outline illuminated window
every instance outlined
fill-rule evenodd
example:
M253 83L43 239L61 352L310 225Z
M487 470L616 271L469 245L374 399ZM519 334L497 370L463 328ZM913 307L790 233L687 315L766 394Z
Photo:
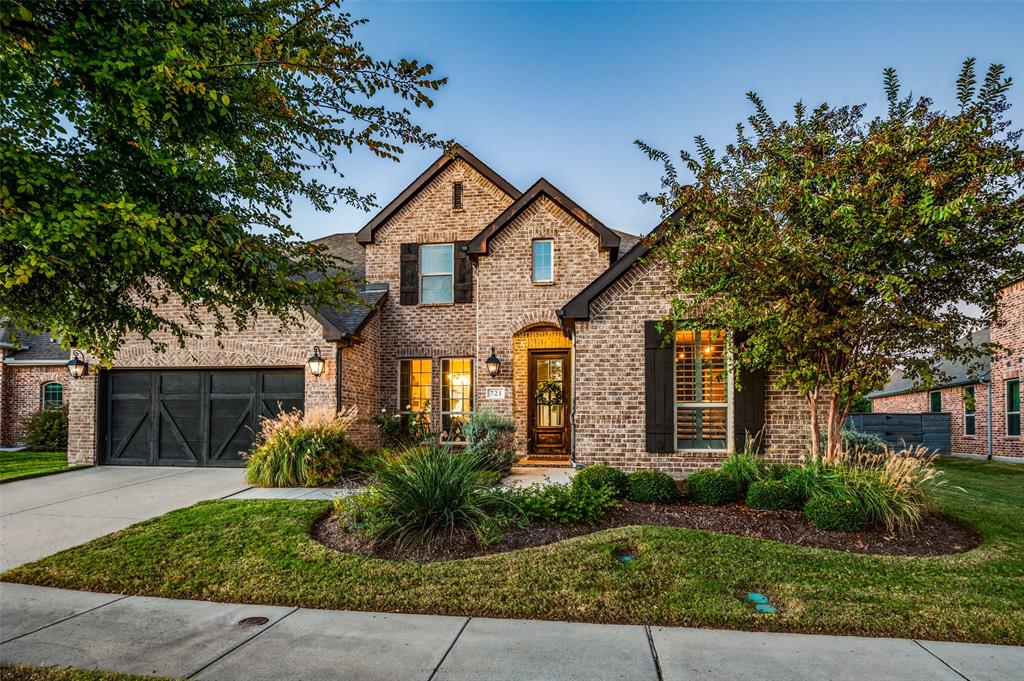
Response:
M430 423L432 372L432 362L428 359L410 359L400 361L399 395L400 399L399 410L414 413L428 428Z
M727 422L728 406L724 333L712 330L682 330L675 333L675 384L677 449L725 449L727 445Z
M42 409L59 408L63 405L63 387L62 383L53 382L45 384L42 388Z
M442 359L442 401L441 406L442 430L448 433L448 439L454 441L461 441L465 439L462 432L463 426L470 416L473 408L473 360L470 358Z
M533 282L553 282L553 242L550 240L534 240L532 246Z
M441 244L439 245L424 245L420 247L420 303L453 303L454 244Z

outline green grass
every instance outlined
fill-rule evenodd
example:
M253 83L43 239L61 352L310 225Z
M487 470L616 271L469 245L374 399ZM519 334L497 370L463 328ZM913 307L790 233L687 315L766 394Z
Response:
M5 580L95 591L234 602L382 611L668 625L937 639L1024 644L1024 591L1024 466L945 460L951 486L941 494L942 510L977 528L985 536L981 547L963 554L930 558L894 558L859 555L691 530L648 526L612 529L548 546L465 560L424 565L392 562L334 552L309 539L309 528L328 508L328 502L274 501L213 501L180 510L1 575ZM780 609L778 616L759 615L736 597L751 590L765 592ZM625 547L638 559L622 565L612 555Z
M144 676L111 672L55 667L47 667L24 665L9 667L0 667L0 678L4 681L160 681L165 677Z
M0 482L8 482L19 479L39 476L70 469L67 460L67 453L63 451L54 452L19 451L17 452L0 452Z

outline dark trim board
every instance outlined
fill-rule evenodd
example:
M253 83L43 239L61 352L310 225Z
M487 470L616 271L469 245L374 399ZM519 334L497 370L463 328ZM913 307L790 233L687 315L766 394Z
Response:
M304 368L170 368L116 369L102 372L98 410L98 449L101 463L108 465L147 465L200 467L237 467L243 465L242 453L250 448L263 416L275 416L280 410L304 409Z

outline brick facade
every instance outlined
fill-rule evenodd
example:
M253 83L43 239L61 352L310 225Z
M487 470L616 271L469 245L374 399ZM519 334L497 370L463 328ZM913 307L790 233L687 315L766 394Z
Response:
M63 387L64 404L68 404L70 375L64 363L43 365L26 365L3 363L4 351L0 349L0 443L11 445L23 442L23 434L22 421L42 408L42 396L43 386L49 383L60 383Z
M645 354L644 321L664 319L669 314L673 288L668 265L661 259L653 259L637 264L591 303L591 319L576 322L574 343L576 397L575 406L575 452L577 462L587 464L606 462L626 470L654 468L677 474L716 465L726 456L726 451L680 451L668 453L648 453L645 441ZM766 457L776 459L795 460L808 452L809 434L807 402L794 392L774 389L769 386L766 391L764 440ZM735 391L730 380L728 402L733 403ZM731 446L732 415L730 410L728 426Z
M359 410L358 419L351 431L354 441L363 447L375 447L379 445L378 432L373 418L379 408L378 397L380 392L379 375L380 337L381 319L379 314L375 312L369 317L353 343L342 348L340 401L342 407L356 406Z
M991 359L992 409L992 456L1024 459L1024 438L1007 435L1006 402L1006 381L1013 379L1024 379L1024 279L1004 289L1000 297L1000 318L991 327L991 341L1006 349ZM988 456L988 383L974 383L976 411L974 436L965 435L964 385L940 388L942 411L950 413L951 433L951 449L953 453L977 456ZM930 410L930 391L917 391L872 398L872 411L879 413L922 413Z

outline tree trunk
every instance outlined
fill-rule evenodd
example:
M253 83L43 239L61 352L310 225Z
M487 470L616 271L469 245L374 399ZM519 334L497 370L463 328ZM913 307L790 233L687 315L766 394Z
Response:
M810 419L811 447L811 457L812 461L817 462L821 456L820 447L820 429L818 421L817 389L808 394Z
M841 453L841 436L842 420L846 420L841 412L839 396L834 392L830 394L827 427L827 443L826 447L825 460L831 463L836 461Z

